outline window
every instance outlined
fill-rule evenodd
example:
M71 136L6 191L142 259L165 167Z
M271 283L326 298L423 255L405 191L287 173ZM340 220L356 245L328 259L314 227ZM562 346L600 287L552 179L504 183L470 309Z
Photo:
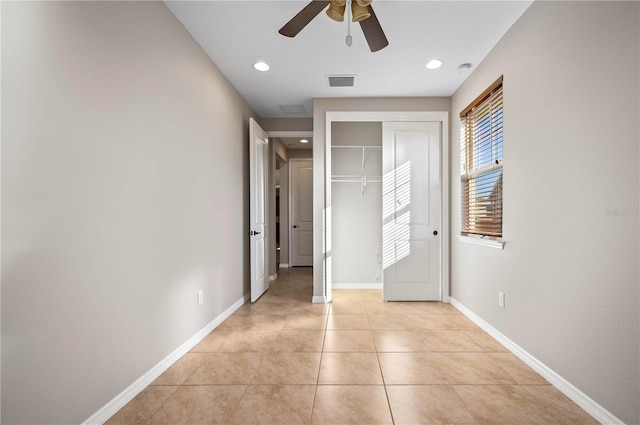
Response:
M502 237L502 228L503 204L502 200L503 172L503 113L502 76L460 113L461 121L461 183L462 235L475 235L498 238Z

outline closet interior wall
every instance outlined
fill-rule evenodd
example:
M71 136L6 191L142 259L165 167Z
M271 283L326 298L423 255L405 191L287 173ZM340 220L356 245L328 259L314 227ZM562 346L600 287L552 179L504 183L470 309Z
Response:
M331 209L331 238L332 284L334 288L382 287L381 252L382 226L382 122L333 122L331 130Z

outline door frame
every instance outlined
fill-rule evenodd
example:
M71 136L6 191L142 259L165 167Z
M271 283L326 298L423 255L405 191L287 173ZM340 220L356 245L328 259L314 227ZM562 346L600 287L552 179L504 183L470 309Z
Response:
M313 138L313 131L307 130L273 130L269 131L266 131L270 138ZM297 159L294 157L287 157L286 161L288 169L287 182L288 186L287 190L288 204L286 210L280 210L280 215L287 213L287 222L290 226L291 214L290 210L291 206L291 186L289 181L290 177L290 171L289 167L292 160ZM291 240L290 242L291 234L290 228L287 228L287 235L288 248L287 259L287 268L291 267ZM303 159L307 159L313 161L313 152L311 158L300 158ZM276 274L277 276L277 269Z
M278 249L277 242L279 238L281 248L283 245L283 234L286 234L286 248L287 258L280 257L280 265L276 262L275 275L276 279L281 264L289 268L289 262L285 263L282 261L288 261L288 229L285 233L283 223L288 227L289 215L288 207L288 158L283 158L279 153L274 151L273 153L274 164L273 175L275 176L276 170L280 170L280 189L275 185L275 177L272 185L274 189L272 198L274 202L274 206L273 210L279 209L279 215L276 213L274 217L270 217L270 221L275 221L274 230L274 236L272 239L272 245L271 250L274 254L276 258ZM283 186L282 170L286 170L286 178L287 182ZM287 208L282 208L282 204L286 202ZM282 187L287 191L284 197ZM279 200L276 194L279 189ZM278 224L278 217L281 219ZM275 142L271 145L275 146Z
M443 236L440 240L441 259L440 270L440 290L442 302L448 303L450 299L450 224L449 209L450 195L449 156L449 111L326 111L323 143L315 136L314 141L314 176L322 177L322 182L314 183L314 203L321 200L318 205L314 205L314 218L322 218L314 220L314 235L322 235L321 240L314 244L314 268L320 272L314 274L314 296L312 301L315 303L332 302L331 256L331 130L333 122L408 122L415 121L440 122L441 126L440 170L441 186L441 205L440 228ZM317 152L322 155L322 161L316 158ZM316 169L319 162L323 165L322 169Z
M289 221L288 241L289 247L289 253L288 262L291 268L293 266L293 233L291 229L293 217L293 173L292 171L294 163L303 162L310 162L313 167L313 158L290 158L288 163L289 165L288 181L289 203L288 213ZM315 231L315 224L312 228L313 231ZM313 266L313 259L312 264Z

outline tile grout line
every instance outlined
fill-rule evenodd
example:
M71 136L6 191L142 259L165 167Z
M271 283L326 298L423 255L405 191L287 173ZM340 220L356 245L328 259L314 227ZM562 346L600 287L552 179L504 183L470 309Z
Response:
M323 335L323 339L322 346L320 352L320 360L319 362L314 391L314 395L313 400L311 406L311 414L309 420L309 425L312 424L316 401L318 388L319 384L319 380L320 372L322 367L322 363L324 352L324 344L325 344L327 328L328 324L329 314L325 314L325 325Z
M365 309L367 320L369 325L369 329L373 342L376 356L384 390L391 419L393 425L395 422L394 416L390 401L384 374L381 364L379 356L380 353L376 344L375 339L373 336L373 331L371 328L371 324L369 316L369 312L365 303Z
M387 386L381 364L379 356L380 353L378 351L376 346L375 345L375 339L374 341L374 346L376 349L376 357L378 362L378 366L381 374L382 382L386 397L390 415L391 416L392 424L395 424L394 414L392 409L388 391Z
M178 385L176 390L174 390L172 394L151 413L150 414L148 418L144 421L144 425L150 423L154 415L167 403L171 400L180 389L183 385Z

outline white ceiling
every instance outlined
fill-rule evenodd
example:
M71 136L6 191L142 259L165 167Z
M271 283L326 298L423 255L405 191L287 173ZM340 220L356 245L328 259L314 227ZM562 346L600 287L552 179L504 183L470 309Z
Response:
M278 1L209 0L205 1L168 1L164 2L261 118L289 117L312 117L313 97L412 97L451 96L469 74L458 72L459 64L472 63L474 69L505 33L530 5L532 1L438 1L374 0L372 5L389 41L389 46L376 53L370 53L359 24L351 24L353 43L351 47L346 46L347 22L338 23L329 19L323 11L295 38L284 37L277 31L309 2L296 0ZM350 88L329 88L325 76L336 74L356 74L355 86ZM306 114L284 114L278 105L304 105ZM271 71L261 73L253 69L252 64L260 59L271 65ZM432 58L439 58L445 63L439 70L427 70L425 64Z

